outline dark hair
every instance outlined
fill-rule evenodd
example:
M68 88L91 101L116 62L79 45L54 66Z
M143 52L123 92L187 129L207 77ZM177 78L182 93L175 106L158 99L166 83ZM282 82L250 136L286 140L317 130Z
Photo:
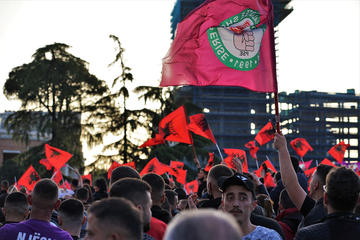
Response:
M93 202L92 194L93 194L91 187L87 184L84 184L83 187L87 189L89 193L89 197L87 202L89 203Z
M176 188L174 191L178 194L178 200L180 200L187 199L187 195L185 191L184 190L180 188Z
M134 169L128 166L120 166L118 167L112 171L111 176L110 183L112 184L116 182L117 180L128 177L130 178L134 178L139 179L141 178L139 173Z
M75 187L78 187L79 183L79 180L77 179L72 179L71 181L71 185Z
M146 182L151 186L152 192L151 194L153 201L157 202L161 201L161 198L164 193L165 189L165 183L163 179L160 175L153 173L147 173L149 174L145 174L142 178L142 180Z
M232 170L228 167L221 164L220 164L211 168L209 172L208 177L209 177L213 178L217 183L219 179L219 178L224 176L229 177L233 175L233 174Z
M146 192L151 192L151 187L149 184L142 180L133 178L124 178L119 180L112 184L110 191L110 197L122 197L130 201L136 205L143 205L147 203Z
M106 180L103 178L98 178L100 179L96 179L94 186L98 187L100 192L107 192L107 187Z
M76 192L76 198L80 200L87 201L89 198L90 193L89 192L87 188L85 187L81 187L83 188L79 188Z
M297 172L300 170L299 165L299 161L297 157L295 156L291 156L291 158L290 156L293 167L296 173Z
M326 183L326 178L328 174L334 167L329 165L328 165L321 164L317 166L316 170L316 174L319 178L320 182L321 185L325 185Z
M359 197L360 187L360 179L353 170L342 167L337 168L333 168L327 176L326 181L326 190L328 197L328 201L329 205L337 211L353 211L357 203Z
M5 189L8 189L9 188L9 184L8 180L2 180L1 183L1 187Z
M84 213L84 207L81 201L80 201L76 199L67 199L62 202L59 207L58 211L59 215L63 218L63 221L67 224L79 224L81 225L83 219Z
M58 188L56 184L56 183L49 179L45 178L37 182L33 190L32 195L32 204L33 208L35 206L40 209L47 209L55 207L53 206L56 202L58 199Z
M286 189L283 189L280 193L280 202L284 209L295 208L295 206L291 200Z
M165 190L165 193L168 201L170 205L174 205L175 203L175 197L179 195L174 191L172 190Z
M84 184L86 184L90 185L90 180L86 178L84 178L83 181Z
M28 203L27 198L25 194L20 192L13 192L8 195L5 200L4 207L7 213L15 214L16 215L20 215L24 216L24 214L28 208Z
M280 179L281 181L281 175L280 171L275 174L275 179L277 183Z
M104 199L96 202L89 208L88 213L92 215L97 219L101 229L109 232L108 234L115 232L120 232L121 236L125 239L134 240L141 240L143 235L142 222L139 211L132 205L129 201L122 198L111 198L107 199Z

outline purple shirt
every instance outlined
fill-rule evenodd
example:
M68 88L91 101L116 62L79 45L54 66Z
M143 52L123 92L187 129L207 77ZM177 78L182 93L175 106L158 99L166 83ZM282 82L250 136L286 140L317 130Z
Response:
M39 220L31 219L19 223L9 224L4 225L0 230L0 240L73 240L70 234L63 230L50 224L49 222Z

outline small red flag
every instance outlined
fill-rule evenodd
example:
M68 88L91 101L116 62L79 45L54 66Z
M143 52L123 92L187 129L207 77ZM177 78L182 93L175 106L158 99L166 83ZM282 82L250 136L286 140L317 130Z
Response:
M57 170L55 173L55 175L53 175L52 180L59 186L60 183L63 178L62 174L60 170Z
M188 129L196 134L211 140L215 145L216 143L216 141L214 136L204 115L205 114L199 114L193 115L189 117L190 121L190 122L188 125Z
M320 162L320 164L327 165L335 167L338 167L336 165L332 163L329 159L325 158L324 158L322 162Z
M316 167L314 167L310 169L304 171L305 174L308 179L308 191L310 191L310 184L312 177L312 176L316 169Z
M236 157L240 158L242 165L243 172L247 173L248 171L248 166L247 162L246 153L244 150L238 149L224 149L224 152L229 156L224 159L224 160L228 167L235 169L237 169L235 164L233 163L233 159Z
M186 180L187 170L182 169L178 168L169 167L167 172L171 175L175 177L176 177L177 182L179 182L181 184L185 184Z
M344 141L341 142L331 148L328 152L333 158L341 164L343 161L346 149L350 146L349 144L345 144Z
M309 160L311 161L307 161L302 164L301 162L300 165L301 167L302 165L302 168L306 170L310 168L308 167L310 167L313 160Z
M36 171L31 164L30 166L25 172L19 180L17 184L19 185L17 186L25 186L28 191L32 191L37 182L40 180L40 177Z
M273 177L272 177L270 172L267 172L264 177L264 184L267 188L271 187L275 187L277 185L275 185Z
M65 151L58 149L47 144L45 144L45 154L47 159L52 166L57 170L64 166L64 165L72 156L71 154Z
M139 148L143 148L144 147L156 145L163 144L165 143L165 140L163 138L160 134L156 134L154 138L149 139L140 146L139 147Z
M275 129L273 127L272 123L269 121L258 133L255 138L255 139L259 144L261 146L270 141L274 138L275 134Z
M197 193L199 185L198 186L198 182L196 179L192 181L185 184L185 189L188 195L191 193Z
M263 162L259 168L259 169L254 171L255 174L259 177L261 177L261 173L264 169L264 165L268 168L272 170L272 171L276 173L277 171L273 165L270 161L271 160L267 160Z
M159 175L161 175L165 173L169 170L169 166L160 162L155 156L154 158L150 160L142 170L140 173L140 176L142 176L148 173L155 173Z
M179 161L171 161L170 164L171 169L172 168L183 169L184 165L184 163Z
M250 156L251 154L252 158L257 159L257 155L256 154L259 149L259 147L257 147L254 140L253 141L249 141L249 142L245 144L245 147L249 148Z
M211 171L210 170L214 165L214 153L209 153L209 157L208 162L204 170L207 172Z
M159 132L162 137L166 140L169 141L180 142L188 144L192 144L192 139L189 132L187 128L187 122L185 114L185 111L183 106L182 106L177 109L162 119L159 124Z
M92 178L91 174L86 174L88 175L82 175L81 178L84 179L88 179L90 182L90 186L92 186Z
M46 158L44 159L39 160L39 163L45 166L46 170L48 170L48 171L52 169L53 166L49 163L49 162Z
M309 150L312 151L313 151L313 149L307 141L303 138L296 138L290 142L290 144L292 147L300 157L303 157Z

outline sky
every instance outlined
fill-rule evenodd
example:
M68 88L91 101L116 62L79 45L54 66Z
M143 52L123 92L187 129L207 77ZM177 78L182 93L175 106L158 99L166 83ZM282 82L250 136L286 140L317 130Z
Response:
M10 71L15 67L31 61L31 57L38 48L57 42L65 43L71 46L70 52L88 62L90 72L99 78L111 82L119 73L119 68L109 68L108 64L114 60L116 44L109 38L110 34L116 35L120 40L125 51L125 64L132 69L135 85L147 85L158 86L161 78L161 61L170 47L171 42L170 25L170 15L176 0L22 0L0 0L0 112L18 109L19 103L7 100L4 95L2 89ZM278 49L277 70L279 91L292 92L296 90L331 92L344 92L352 87L358 95L360 91L360 0L292 0L293 11L278 27ZM131 105L135 106L140 102L134 101Z

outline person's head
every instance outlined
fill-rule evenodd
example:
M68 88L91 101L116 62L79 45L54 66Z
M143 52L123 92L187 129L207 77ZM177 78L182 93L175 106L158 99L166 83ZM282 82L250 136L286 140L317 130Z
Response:
M197 178L200 180L206 180L207 176L207 172L202 168L200 169L199 170L199 171L197 175Z
M81 187L83 188L80 188L77 190L75 195L77 199L79 199L82 203L86 203L88 201L90 193L89 192L87 188L85 187Z
M88 220L86 240L141 240L143 231L141 216L139 212L129 200L115 197L101 200L94 203L88 210Z
M119 180L112 184L110 191L110 197L121 197L126 199L132 202L140 211L142 218L145 233L150 227L150 222L152 214L151 213L152 200L151 199L151 186L146 182L142 180L133 178L124 178Z
M88 184L90 187L91 183L90 185L90 180L86 178L83 179L83 184Z
M313 174L310 184L310 189L309 196L315 199L316 200L320 199L323 195L323 187L326 183L326 179L327 175L333 167L328 165L321 164L317 166L316 170Z
M324 188L325 191L324 196L324 205L327 206L329 213L336 212L353 212L357 204L359 198L360 186L360 179L353 170L342 167L338 167L340 168L335 168L330 171L326 178L326 184Z
M79 185L79 180L77 179L72 179L71 182L71 189L74 191L76 191Z
M152 193L151 191L152 204L157 206L161 206L161 205L165 200L165 193L164 195L165 187L165 183L163 179L160 175L153 173L147 173L149 174L145 174L142 178L142 180L148 183L151 187Z
M8 190L9 186L9 184L8 180L2 180L1 183L1 190L6 191Z
M94 184L94 188L96 192L107 192L107 186L106 182L104 178L99 178L98 180L97 178Z
M134 169L128 166L120 166L118 167L112 171L110 181L110 186L118 180L126 177L140 179L141 177L139 173Z
M89 194L89 197L88 202L92 203L91 202L93 201L92 196L92 190L90 186L91 185L85 184L82 186L87 189Z
M216 240L221 239L236 240L241 239L242 235L240 229L235 220L234 217L224 212L218 211L219 210L201 209L203 210L191 211L185 211L175 217L170 223L167 228L164 239L167 240L181 240L185 239L208 240Z
M82 225L85 219L84 218L84 207L81 201L76 199L67 199L62 202L59 207L58 212L58 221L59 225L63 230L68 232L69 233L73 236L80 236L80 233Z
M3 212L5 216L5 220L9 222L20 222L26 219L29 213L28 201L27 200L26 195L20 192L13 192L6 197L4 206L3 211Z
M178 195L175 191L171 190L165 190L165 194L167 198L170 208L171 211L173 211L177 208L178 200Z
M291 156L291 160L293 167L296 173L297 172L300 170L299 164L299 161L297 157L295 156Z
M31 215L35 214L35 212L41 214L39 215L51 213L53 209L56 209L59 205L60 204L60 200L58 200L58 188L56 184L56 183L49 179L42 179L38 182L37 182L34 188L32 193L28 197L28 201L32 206Z
M250 221L251 212L256 208L255 190L253 182L249 178L241 174L237 173L232 176L225 178L222 182L220 189L222 193L222 202L223 210L233 215L240 225Z
M217 165L211 168L207 177L207 192L215 198L216 198L221 196L221 192L219 191L219 187L218 182L221 176L222 177L228 177L233 175L233 174L232 170L228 167L224 165Z
M286 189L284 189L280 192L279 201L279 209L282 210L293 208L297 208L296 207L291 200Z

